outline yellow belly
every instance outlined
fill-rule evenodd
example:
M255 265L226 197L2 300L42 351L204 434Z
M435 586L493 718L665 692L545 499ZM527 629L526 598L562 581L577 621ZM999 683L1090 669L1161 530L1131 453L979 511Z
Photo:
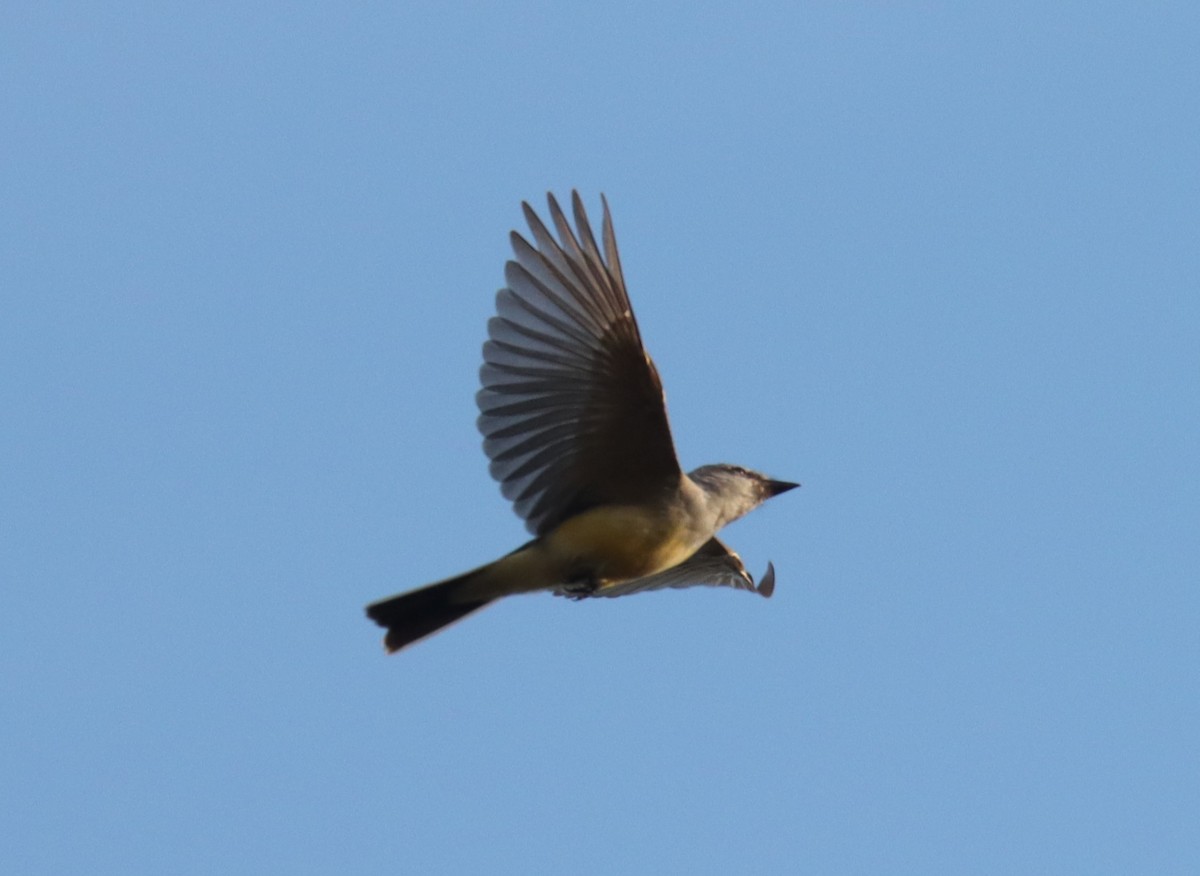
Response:
M585 571L601 585L649 575L673 566L688 558L700 546L679 515L648 512L643 506L603 506L583 513L564 522L544 539L544 545L567 570Z

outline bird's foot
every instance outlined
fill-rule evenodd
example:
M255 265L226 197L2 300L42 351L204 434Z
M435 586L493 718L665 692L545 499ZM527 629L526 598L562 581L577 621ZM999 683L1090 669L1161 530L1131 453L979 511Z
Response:
M556 595L564 596L574 601L582 600L594 595L600 586L600 582L593 575L581 575L569 579L558 586L555 591Z

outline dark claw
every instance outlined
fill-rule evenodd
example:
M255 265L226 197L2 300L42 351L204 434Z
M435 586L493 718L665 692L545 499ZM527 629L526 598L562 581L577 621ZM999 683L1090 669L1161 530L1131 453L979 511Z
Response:
M569 579L555 589L556 595L561 595L575 601L585 599L594 595L599 587L599 582L592 575L583 575Z

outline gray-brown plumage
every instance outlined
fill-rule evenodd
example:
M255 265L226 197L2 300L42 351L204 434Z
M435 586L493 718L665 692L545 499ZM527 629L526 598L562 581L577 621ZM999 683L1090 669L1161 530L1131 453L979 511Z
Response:
M626 290L607 202L603 202L602 248L597 244L577 192L572 195L574 230L552 195L547 200L557 239L526 203L523 208L534 241L512 232L515 260L508 262L484 348L478 422L492 474L536 538L510 554L469 573L370 605L366 614L388 630L384 645L392 652L504 596L543 589L575 598L624 595L647 590L705 585L748 589L769 597L775 587L773 566L757 588L741 561L714 535L722 526L794 486L737 466L711 464L684 475L676 458L658 373L645 351Z

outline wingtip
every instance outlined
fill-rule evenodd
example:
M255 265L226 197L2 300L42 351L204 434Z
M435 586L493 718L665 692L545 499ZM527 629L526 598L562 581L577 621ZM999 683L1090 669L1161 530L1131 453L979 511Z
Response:
M537 220L537 216L536 211L528 201L522 199L521 204L522 212L527 224L532 227Z
M756 589L759 594L765 598L770 598L774 592L775 586L775 571L772 563L768 562L767 568L761 580Z

